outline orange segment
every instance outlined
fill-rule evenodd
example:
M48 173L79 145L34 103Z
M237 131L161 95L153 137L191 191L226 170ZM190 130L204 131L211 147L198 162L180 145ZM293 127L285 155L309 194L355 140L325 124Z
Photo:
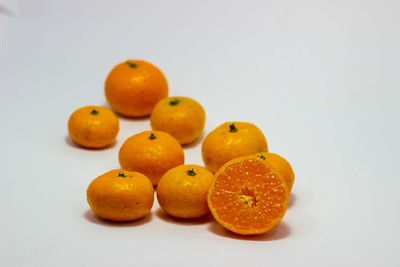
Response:
M265 233L272 229L283 217L287 208L289 191L281 175L274 170L267 162L248 156L230 161L220 168L216 174L208 195L208 204L213 215L220 224L229 230L236 233L244 235L251 235Z

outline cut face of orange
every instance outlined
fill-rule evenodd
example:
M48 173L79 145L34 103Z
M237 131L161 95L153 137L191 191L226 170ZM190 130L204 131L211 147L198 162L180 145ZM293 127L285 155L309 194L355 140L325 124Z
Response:
M208 194L208 205L215 219L223 226L229 230L238 234L247 235L252 235L266 233L279 223L286 211L289 197L289 190L281 175L276 171L264 160L250 156L244 157L232 160L223 165L217 172Z

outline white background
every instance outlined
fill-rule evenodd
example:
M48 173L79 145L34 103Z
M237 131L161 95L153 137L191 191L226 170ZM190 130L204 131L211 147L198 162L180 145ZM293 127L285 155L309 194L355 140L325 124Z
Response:
M219 1L153 1L9 0L3 3L0 15L0 217L0 266L394 266L399 266L400 182L398 167L400 156L399 94L400 75L400 1L347 0ZM199 101L207 112L206 134L225 121L246 121L255 123L265 133L271 151L283 155L292 163L296 177L289 208L282 222L268 234L251 238L240 237L227 232L210 218L194 221L177 221L166 217L155 202L151 215L141 221L125 224L106 223L94 217L86 201L86 189L91 180L110 169L119 168L117 154L122 142L128 137L150 127L148 119L120 119L121 128L116 145L100 151L82 149L72 144L67 134L67 121L73 110L86 105L106 105L102 86L107 74L114 65L129 58L149 60L163 70L169 82L171 95L189 96ZM200 142L185 148L186 163L201 164Z

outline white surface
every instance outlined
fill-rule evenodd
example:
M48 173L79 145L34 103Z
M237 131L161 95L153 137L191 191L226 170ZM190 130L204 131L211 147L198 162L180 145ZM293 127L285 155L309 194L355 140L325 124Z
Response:
M399 93L400 75L400 1L234 1L51 1L21 1L18 16L0 14L0 145L1 266L319 266L399 266L400 182L397 165L400 157ZM283 221L269 234L253 238L240 238L229 233L212 221L178 222L164 216L156 202L149 218L130 224L107 224L95 218L87 206L85 191L91 180L108 170L119 167L117 155L120 146L126 137L150 127L148 119L132 120L121 118L121 129L116 146L99 151L77 148L68 139L66 126L69 115L78 107L90 104L105 105L103 82L109 70L116 64L129 58L145 59L161 67L170 82L170 94L190 96L201 102L207 112L206 133L223 122L233 120L253 122L261 128L268 139L270 150L286 157L292 163L296 176L291 205ZM185 148L186 163L202 164L199 144Z

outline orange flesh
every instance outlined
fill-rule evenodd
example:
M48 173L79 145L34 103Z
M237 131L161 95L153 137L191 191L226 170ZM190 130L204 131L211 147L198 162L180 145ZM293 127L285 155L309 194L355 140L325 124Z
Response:
M288 190L281 177L276 173L270 169L268 165L254 159L248 159L228 165L223 172L218 172L209 196L209 204L212 212L217 221L230 230L240 234L258 234L267 232L275 226L282 218L286 210L288 199Z

